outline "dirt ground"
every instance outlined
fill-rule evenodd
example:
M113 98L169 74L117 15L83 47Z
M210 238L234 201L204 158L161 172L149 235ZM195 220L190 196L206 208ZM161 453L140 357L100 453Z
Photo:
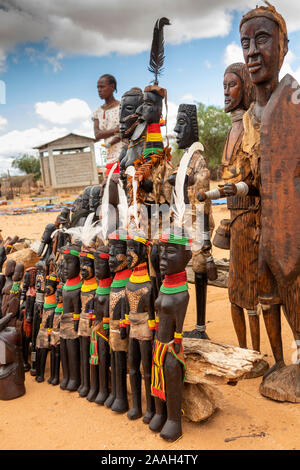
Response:
M222 407L208 420L199 424L190 423L183 419L183 437L175 443L167 443L157 435L151 432L141 419L133 422L128 420L126 415L118 415L107 409L79 397L78 393L64 391L45 382L39 384L27 372L26 377L26 395L10 402L0 402L0 450L7 450L147 450L213 450L217 449L240 450L285 450L300 449L300 404L280 403L266 399L259 394L260 379L244 380L233 386L226 385L219 387L225 396ZM208 332L211 339L234 345L238 345L231 319L230 306L226 289L208 286L207 310ZM4 235L39 238L46 224L55 220L57 213L44 213L14 216L0 216L0 226ZM287 365L291 363L293 354L293 338L284 316L282 321L284 352ZM190 301L185 322L184 329L193 329L195 322L195 303L194 286L190 285ZM273 364L273 359L262 317L261 319L261 350L269 364ZM227 216L226 206L215 206L213 210L217 227L219 221ZM214 258L228 257L228 252L214 248ZM45 376L49 378L49 362ZM226 442L229 438L237 438ZM261 436L248 437L257 434ZM248 344L251 348L250 337Z

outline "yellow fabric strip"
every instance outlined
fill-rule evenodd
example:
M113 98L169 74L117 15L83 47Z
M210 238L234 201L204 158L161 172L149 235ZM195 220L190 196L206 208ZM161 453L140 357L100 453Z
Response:
M87 293L97 289L98 286L97 283L93 283L95 284L87 285L83 284L81 288L81 292L83 292Z
M129 279L130 282L135 283L140 283L149 282L150 280L150 278L148 274L143 276L136 276L133 274L132 274Z
M162 135L158 133L149 133L151 134L147 134L146 141L147 142L158 142L163 141Z

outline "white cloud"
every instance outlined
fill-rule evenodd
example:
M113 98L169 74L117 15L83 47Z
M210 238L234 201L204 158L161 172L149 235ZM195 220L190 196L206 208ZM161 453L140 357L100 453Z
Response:
M35 109L36 113L44 119L52 123L57 124L68 124L75 121L84 120L88 119L91 115L91 111L87 103L83 100L75 98L73 98L60 103L54 101L40 102L35 103Z
M33 153L33 148L61 137L70 132L67 128L60 128L56 127L48 128L44 126L39 126L34 128L30 128L22 131L14 130L0 136L0 159L8 159L24 153Z
M82 121L79 126L79 127L72 129L72 133L73 132L76 134L83 135L85 136L94 138L94 130L93 122L91 119L87 119L87 120Z
M195 98L192 94L186 93L188 94L184 94L181 98L181 101L185 103L187 103L192 102L192 104L195 100Z
M134 0L127 2L123 0L111 0L107 2L96 0L75 0L64 2L60 0L44 0L40 2L33 0L1 0L3 6L0 17L0 42L4 51L10 51L18 44L28 42L33 44L43 40L47 42L48 50L55 48L60 52L71 54L83 54L101 56L116 52L120 54L135 54L150 48L154 23L158 17L167 16L170 20L172 25L165 28L166 43L177 44L195 39L223 36L229 33L232 23L232 10L245 7L246 2L239 0L211 0L207 2L203 0L185 0L184 5L181 0L153 0L149 2ZM57 60L54 55L50 57L52 61Z
M295 54L290 50L287 54L284 61L282 68L280 72L280 79L284 77L287 73L293 76L298 82L300 85L300 67L294 70L292 66L292 65L296 58Z
M234 42L230 43L232 44L227 45L224 55L224 60L226 67L234 63L239 62L244 62L244 59L242 50L241 46Z
M1 116L0 117L0 130L3 130L6 126L8 122L7 119Z

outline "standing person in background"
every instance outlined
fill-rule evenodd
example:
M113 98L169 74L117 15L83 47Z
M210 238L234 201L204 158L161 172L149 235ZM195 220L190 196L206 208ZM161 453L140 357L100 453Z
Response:
M120 152L122 148L121 138L119 132L119 108L120 102L114 98L114 92L117 91L117 83L115 78L112 75L106 74L100 77L97 83L97 86L99 97L106 102L97 108L93 114L92 119L94 122L94 133L96 141L104 139L104 144L107 150L107 163L106 168L108 172L114 163L118 161Z

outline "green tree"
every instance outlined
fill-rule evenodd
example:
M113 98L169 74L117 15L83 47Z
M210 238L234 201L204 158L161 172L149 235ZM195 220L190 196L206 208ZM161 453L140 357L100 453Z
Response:
M40 162L39 157L34 156L34 155L25 154L23 155L15 158L12 162L12 167L18 169L22 172L28 175L29 174L33 174L34 176L34 180L40 179L41 175Z
M220 165L227 135L232 125L232 123L230 115L226 114L223 109L212 105L208 106L198 102L197 109L199 132L199 141L203 144L205 151L205 155L209 169L215 169Z

